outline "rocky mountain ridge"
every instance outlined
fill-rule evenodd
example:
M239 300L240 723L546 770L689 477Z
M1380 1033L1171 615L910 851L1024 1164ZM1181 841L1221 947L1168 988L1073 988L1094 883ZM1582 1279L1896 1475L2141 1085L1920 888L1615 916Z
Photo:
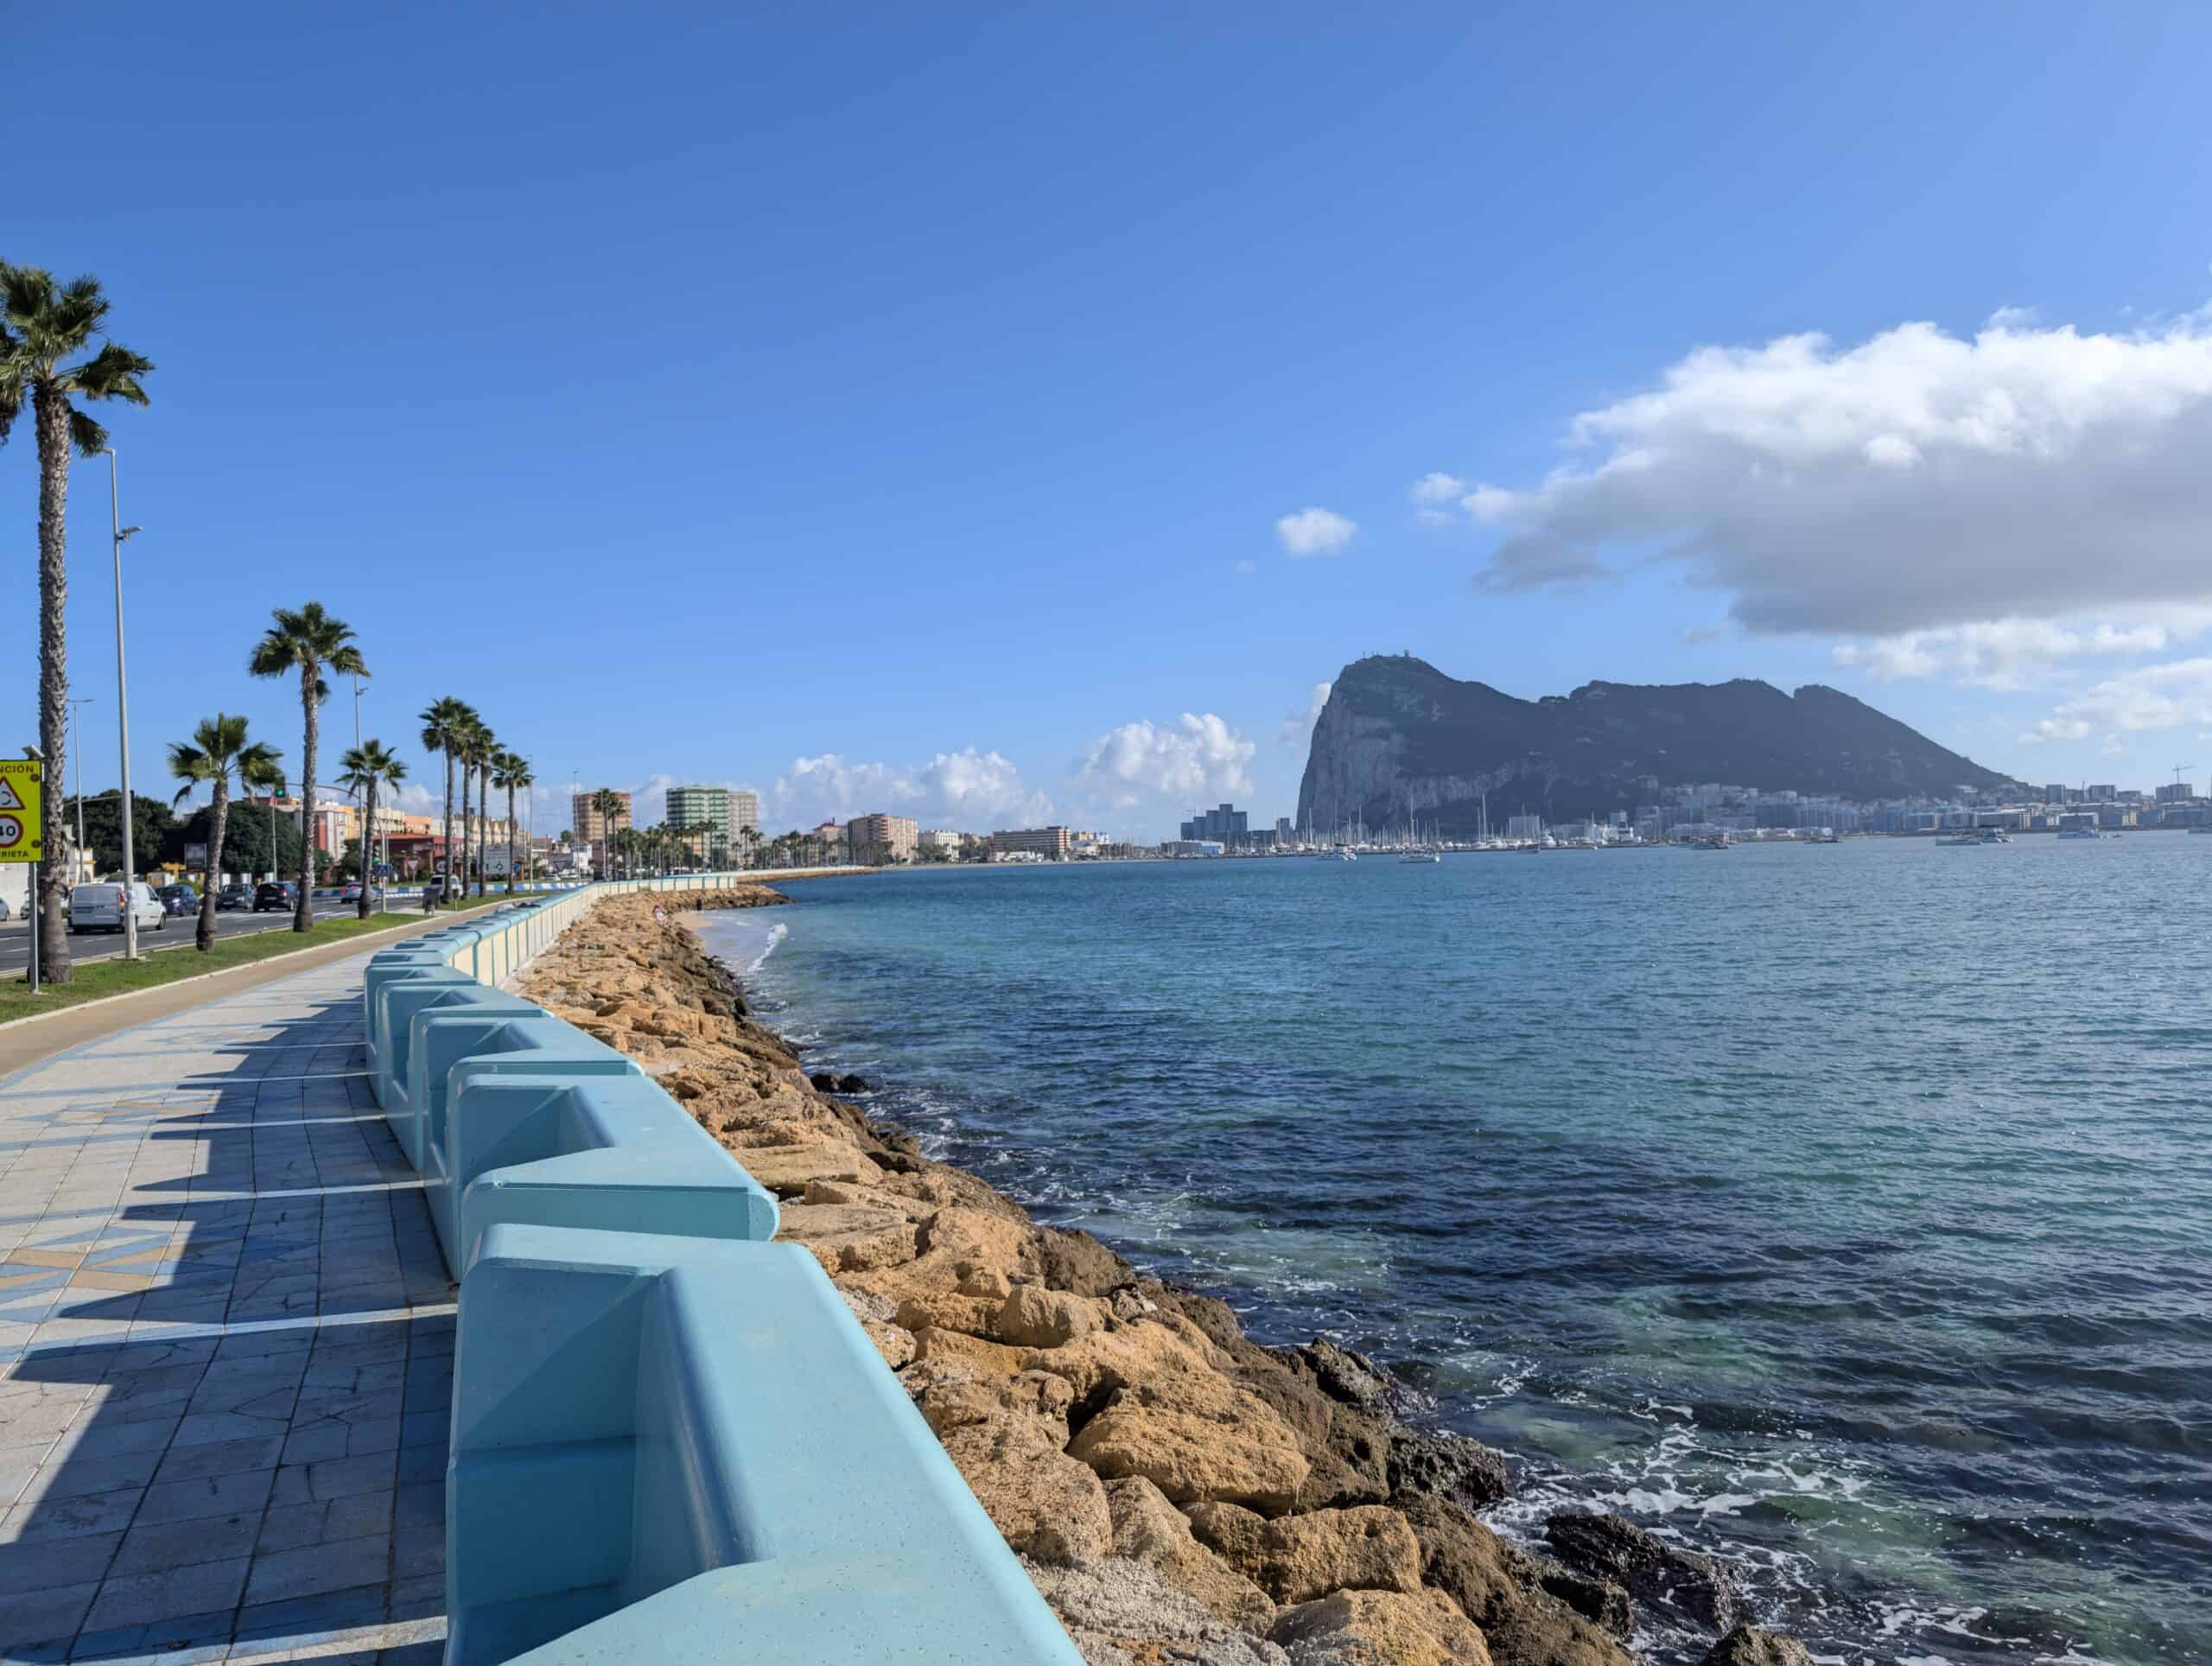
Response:
M1457 680L1411 655L1360 658L1341 671L1314 726L1300 797L1298 824L1325 836L1357 822L1374 830L1417 822L1450 836L1473 836L1485 798L1491 826L1523 810L1555 821L1652 803L1666 787L1711 782L1861 799L2002 792L2018 785L1839 690L1811 684L1789 695L1760 680L1650 686L1592 681L1567 694L1523 701L1479 682Z

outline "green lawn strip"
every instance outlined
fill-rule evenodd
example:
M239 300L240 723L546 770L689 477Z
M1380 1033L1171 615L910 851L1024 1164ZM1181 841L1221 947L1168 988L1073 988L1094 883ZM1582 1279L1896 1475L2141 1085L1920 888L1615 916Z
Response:
M67 985L44 984L36 997L29 994L26 979L18 975L0 984L0 1022L59 1010L89 1001L154 988L188 978L251 964L279 955L357 937L372 937L423 919L420 909L396 908L363 921L356 918L317 920L311 932L302 934L280 929L219 939L212 950L203 954L190 946L194 921L182 917L172 920L168 932L185 932L184 944L175 949L157 942L152 932L142 932L142 958L134 963L117 957L78 962L73 981ZM501 896L454 906L448 912L455 918L506 900Z

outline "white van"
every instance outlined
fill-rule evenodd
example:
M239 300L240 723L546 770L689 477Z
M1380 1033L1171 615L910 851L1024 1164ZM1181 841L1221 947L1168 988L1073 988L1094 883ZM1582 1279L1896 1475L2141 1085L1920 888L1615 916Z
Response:
M69 931L73 934L92 929L123 931L124 888L118 881L78 885L70 890L68 905ZM133 915L140 930L165 930L168 916L151 885L139 881L131 887Z

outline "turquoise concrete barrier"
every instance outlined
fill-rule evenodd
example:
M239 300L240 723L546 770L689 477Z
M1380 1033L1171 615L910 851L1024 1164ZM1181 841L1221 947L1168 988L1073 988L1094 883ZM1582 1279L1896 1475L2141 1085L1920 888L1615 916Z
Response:
M548 1073L474 1077L454 1088L447 1124L448 1183L460 1199L451 1263L465 1271L487 1230L518 1224L766 1242L776 1233L777 1202L658 1086L642 1077L588 1078Z
M609 1661L874 1666L893 1659L979 1666L1078 1666L1080 1657L812 1257L797 1247L505 1225L492 1227L462 1288L457 1332L453 1442L447 1477L449 1666Z

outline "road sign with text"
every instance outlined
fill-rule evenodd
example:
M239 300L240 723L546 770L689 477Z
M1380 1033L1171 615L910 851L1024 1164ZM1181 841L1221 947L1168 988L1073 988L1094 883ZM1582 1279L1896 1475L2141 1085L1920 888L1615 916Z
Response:
M0 862L29 862L41 861L41 829L42 764L31 760L0 760Z

